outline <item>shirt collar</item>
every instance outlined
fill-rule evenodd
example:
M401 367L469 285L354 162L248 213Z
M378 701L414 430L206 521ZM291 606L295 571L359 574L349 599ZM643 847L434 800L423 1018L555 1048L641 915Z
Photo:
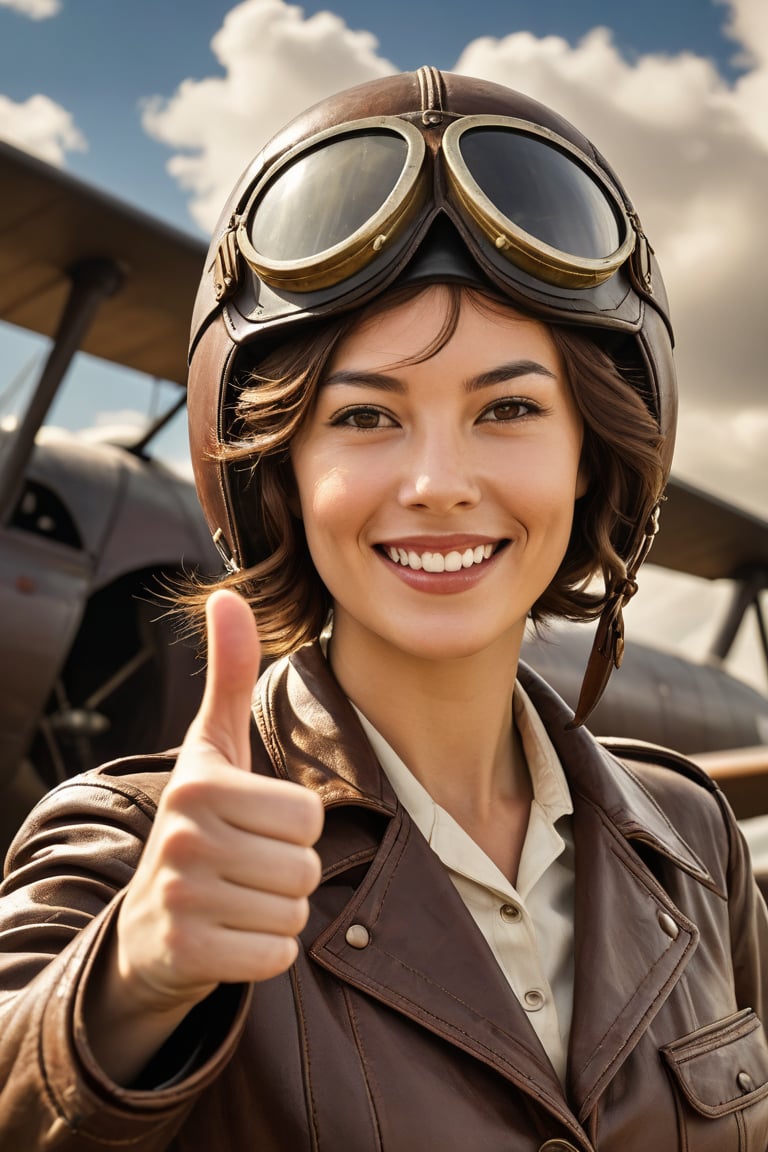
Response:
M352 705L375 753L398 798L431 847L450 870L495 890L505 897L514 896L524 899L547 868L563 851L565 843L555 825L557 820L572 813L573 808L566 778L554 748L526 692L516 683L513 699L513 713L529 770L534 796L528 830L515 887L447 811L439 806L382 735L356 706Z

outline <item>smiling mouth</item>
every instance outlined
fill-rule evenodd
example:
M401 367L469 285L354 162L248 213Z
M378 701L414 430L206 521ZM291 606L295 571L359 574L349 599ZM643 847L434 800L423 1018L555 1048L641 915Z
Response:
M471 548L451 550L446 553L431 551L420 552L388 545L383 546L383 551L392 562L415 571L423 571L431 573L456 572L482 564L490 559L503 542L495 544L484 544Z

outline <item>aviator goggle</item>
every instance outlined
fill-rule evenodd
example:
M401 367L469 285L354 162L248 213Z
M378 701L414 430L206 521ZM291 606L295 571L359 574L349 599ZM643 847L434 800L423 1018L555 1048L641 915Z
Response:
M399 248L433 205L444 206L482 248L487 248L542 283L568 289L585 289L604 283L627 259L636 245L634 219L601 169L572 144L548 129L521 119L489 115L464 116L448 124L439 142L440 159L432 176L426 155L431 149L422 131L407 120L388 116L361 119L320 132L284 154L257 183L228 235L252 270L270 287L288 293L306 293L339 285L374 262L381 252ZM218 298L230 294L237 255L225 243L220 249L216 273Z

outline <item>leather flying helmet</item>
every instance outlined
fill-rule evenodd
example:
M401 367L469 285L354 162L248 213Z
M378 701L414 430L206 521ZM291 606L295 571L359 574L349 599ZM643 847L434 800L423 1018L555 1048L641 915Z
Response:
M509 88L477 79L425 68L359 85L322 101L293 120L266 145L238 181L214 233L196 301L192 325L188 398L191 453L199 497L213 537L230 572L253 565L272 551L259 520L258 468L246 474L221 459L221 446L230 439L240 349L247 345L251 364L300 324L338 315L373 300L395 284L452 281L486 289L544 321L582 326L599 345L619 356L663 436L662 468L665 481L671 464L676 414L676 390L667 299L657 263L633 206L613 171L588 139L553 110ZM620 547L627 574L620 586L608 588L574 723L581 723L596 704L623 649L622 607L635 591L635 576L651 545L659 517L657 505L623 510L633 525Z

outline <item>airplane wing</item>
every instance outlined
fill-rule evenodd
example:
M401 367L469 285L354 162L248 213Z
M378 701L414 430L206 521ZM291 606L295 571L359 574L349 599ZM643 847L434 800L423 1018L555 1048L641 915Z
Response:
M193 302L206 251L205 242L174 229L6 143L0 142L0 319L47 336L54 335L71 285L66 270L80 261L106 257L123 267L127 275L122 289L101 305L82 344L84 351L162 379L186 383L186 357Z

